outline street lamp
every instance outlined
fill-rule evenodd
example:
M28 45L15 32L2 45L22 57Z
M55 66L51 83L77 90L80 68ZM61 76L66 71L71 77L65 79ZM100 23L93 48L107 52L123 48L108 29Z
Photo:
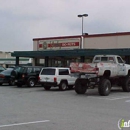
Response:
M82 36L83 34L83 17L87 17L89 15L87 14L81 14L83 15L78 15L79 18L82 18Z

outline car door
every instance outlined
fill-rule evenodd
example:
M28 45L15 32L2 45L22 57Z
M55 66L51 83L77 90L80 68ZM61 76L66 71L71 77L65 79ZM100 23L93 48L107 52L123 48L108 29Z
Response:
M123 61L120 57L117 57L118 65L117 63L118 75L121 76L125 75L126 68Z
M58 71L58 81L60 81L66 79L67 81L69 73L68 69L64 68L59 68Z

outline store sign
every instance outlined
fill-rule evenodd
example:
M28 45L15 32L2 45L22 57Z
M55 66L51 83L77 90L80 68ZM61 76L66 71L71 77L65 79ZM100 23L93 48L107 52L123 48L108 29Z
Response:
M54 41L44 41L42 40L38 42L38 49L41 50L46 50L53 49L51 50L55 49L53 50L60 49L74 49L79 48L79 40L75 39L77 40L62 41L64 40Z

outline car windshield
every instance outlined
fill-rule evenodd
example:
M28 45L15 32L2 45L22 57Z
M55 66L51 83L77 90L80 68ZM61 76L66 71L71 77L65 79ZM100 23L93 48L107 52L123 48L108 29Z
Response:
M19 72L22 67L15 67L14 70L18 72Z
M47 68L49 69L43 69L41 73L41 75L55 75L55 69Z
M10 69L2 71L1 74L11 74L11 73L13 69L14 68L11 69L10 67Z
M5 70L5 68L1 66L0 65L0 70Z

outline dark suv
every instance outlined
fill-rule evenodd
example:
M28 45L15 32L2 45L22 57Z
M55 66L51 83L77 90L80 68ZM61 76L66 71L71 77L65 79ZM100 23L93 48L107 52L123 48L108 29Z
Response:
M38 82L38 77L40 72L42 68L41 66L24 66L20 67L20 70L16 72L15 69L13 72L12 70L11 77L15 79L15 82L18 87L22 87L22 85L26 85L30 87L34 87Z

